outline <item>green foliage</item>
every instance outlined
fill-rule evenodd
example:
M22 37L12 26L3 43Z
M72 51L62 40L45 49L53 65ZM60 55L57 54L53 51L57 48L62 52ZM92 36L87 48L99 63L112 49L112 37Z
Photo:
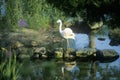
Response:
M19 76L19 71L20 65L18 65L16 61L16 57L15 55L13 59L13 57L9 57L8 60L6 57L5 61L1 62L0 67L0 80L17 80Z
M0 27L1 29L5 28L9 28L15 29L19 27L18 24L18 23L20 19L24 19L27 22L28 26L26 27L38 30L42 27L43 28L47 28L53 26L58 18L62 19L63 20L70 16L78 16L78 15L84 19L85 20L94 22L95 21L100 21L101 19L105 22L109 24L107 25L118 26L120 22L119 18L119 14L120 14L118 10L120 9L120 1L116 0L111 0L113 1L107 0L100 0L102 1L96 0L61 0L7 0L6 2L7 6L6 11L6 16L4 17L0 17L0 22L1 26ZM110 16L109 20L107 17L107 20L105 15Z
M90 22L94 22L102 20L106 23L107 23L111 26L117 27L116 26L120 25L120 20L118 18L120 17L119 13L120 15L120 12L118 11L120 8L120 1L118 0L100 0L102 1L98 0L63 0L65 1L61 0L47 0L48 2L49 3L53 5L57 8L64 12L66 15L67 16L72 16L74 17L78 15L78 14L85 20ZM106 19L106 15L107 17L109 16L112 18Z
M22 14L21 1L19 0L7 0L6 4L7 4L6 8L7 6L6 11L6 22L8 25L8 27L15 29L17 27L18 21L22 16ZM7 28L7 27L6 26L6 28Z
M20 20L21 19L25 20L28 25L27 24L27 28L30 28L38 30L42 27L43 28L47 28L51 26L55 26L50 24L53 23L58 19L58 18L63 19L65 18L63 12L60 12L58 9L54 8L54 6L47 3L46 0L7 0L6 3L7 4L6 8L7 6L6 11L6 15L7 16L3 17L4 20L5 18L5 21L3 21L1 16L1 20L0 23L6 23L1 26L4 26L0 28L2 29L3 27L7 28L16 29L19 27L20 27L18 23ZM6 24L9 26L4 25Z
M32 62L28 60L27 60L25 61L24 61L22 66L20 70L20 72L22 80L28 80L28 78L32 80L62 80L60 79L61 77L60 73L61 75L60 71L59 73L60 69L59 70L60 66L56 65L57 64L53 61L38 61Z
M56 67L55 63L51 62L45 62L42 64L43 72L43 76L44 80L49 80L47 79L51 80L55 80L56 71ZM47 77L46 78L46 76L47 76Z

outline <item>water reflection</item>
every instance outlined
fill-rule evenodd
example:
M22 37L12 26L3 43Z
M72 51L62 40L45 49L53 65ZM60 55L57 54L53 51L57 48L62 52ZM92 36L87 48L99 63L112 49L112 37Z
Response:
M80 80L78 78L80 71L80 70L75 61L73 62L64 62L64 63L61 69L63 77L64 80Z
M99 62L95 61L97 62L92 62L90 65L89 70L87 75L86 80L101 80L102 78L101 74L97 69L97 68L99 64Z
M100 69L99 68L99 62L95 61L97 62L85 63L86 64L82 63L78 64L74 61L75 62L64 62L61 68L62 76L63 76L63 80L101 80L103 78L103 73L106 73L104 72L102 73Z

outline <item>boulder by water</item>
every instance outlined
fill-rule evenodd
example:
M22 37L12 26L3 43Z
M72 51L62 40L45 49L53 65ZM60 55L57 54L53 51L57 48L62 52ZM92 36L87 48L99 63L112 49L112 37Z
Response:
M57 40L52 37L53 38L49 38L50 40L48 41L48 37L51 37L47 34L46 34L47 36L44 35L43 38L38 32L31 30L26 30L28 31L23 31L23 33L15 32L3 33L5 34L1 33L0 38L0 46L5 47L7 50L12 52L12 51L16 53L17 55L17 57L22 58L20 59L26 58L43 60L43 59L47 60L54 59L58 60L73 61L75 60L79 62L85 61L84 62L92 61L96 61L97 60L101 62L111 62L117 59L118 59L119 55L118 54L115 50L100 50L89 48L85 48L85 47L81 49L79 49L76 51L72 49L67 49L67 51L62 45L63 45L61 39L57 38ZM62 46L62 48L61 48L55 48L59 46L60 47ZM43 46L43 41L46 42ZM31 34L30 33L35 35L28 35ZM33 39L34 38L36 39ZM45 40L47 41L44 41Z
M112 46L116 46L120 45L120 29L116 28L117 29L110 30L109 35L109 37L111 40L109 44Z
M45 51L39 51L37 55L39 54L40 55L39 59L41 60L44 59L48 60L53 59L59 60L70 61L75 61L75 60L79 62L88 62L93 61L106 62L110 62L114 61L119 58L119 57L118 53L114 50L110 49L99 50L90 48L81 49L77 51L72 50L74 49L63 50L62 48L58 48L52 51L47 50ZM35 54L34 57L35 59ZM41 53L42 52L44 53Z

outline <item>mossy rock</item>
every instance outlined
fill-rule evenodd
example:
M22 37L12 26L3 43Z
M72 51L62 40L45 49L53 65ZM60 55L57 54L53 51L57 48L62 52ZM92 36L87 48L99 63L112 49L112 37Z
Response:
M116 46L120 45L120 29L119 28L115 28L117 29L110 30L109 35L109 37L111 40L109 44L112 46Z
M115 50L111 49L105 49L103 50L99 50L96 52L96 56L95 60L97 60L101 62L110 62L114 61L119 58L119 55Z

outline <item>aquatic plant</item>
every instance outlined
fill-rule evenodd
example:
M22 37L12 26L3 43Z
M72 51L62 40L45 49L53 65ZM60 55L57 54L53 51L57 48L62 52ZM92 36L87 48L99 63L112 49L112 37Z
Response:
M19 76L19 71L20 65L17 64L16 59L16 55L12 56L14 57L11 56L7 58L2 62L1 61L0 68L0 80L17 80Z

